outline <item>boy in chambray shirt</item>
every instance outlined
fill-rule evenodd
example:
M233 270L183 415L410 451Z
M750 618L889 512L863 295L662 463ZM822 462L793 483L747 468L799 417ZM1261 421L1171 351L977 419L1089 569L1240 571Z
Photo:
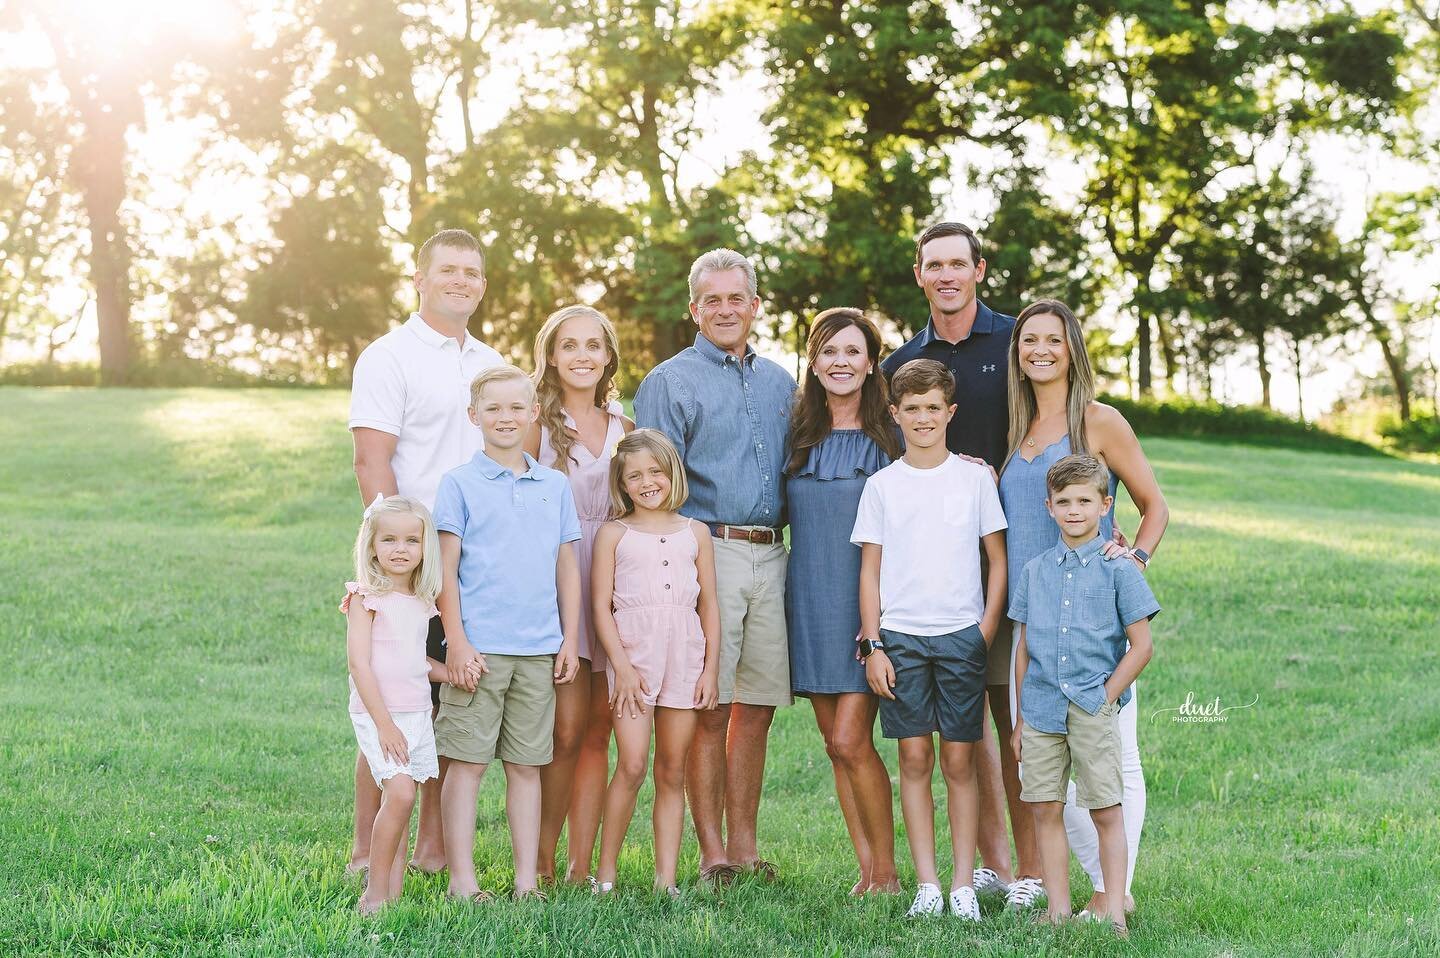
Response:
M1017 581L1008 616L1022 626L1014 663L1018 718L1010 742L1021 765L1022 800L1032 805L1051 922L1069 918L1068 846L1063 818L1066 787L1073 768L1077 806L1089 809L1097 831L1101 869L1107 888L1123 888L1128 865L1121 801L1123 789L1117 712L1130 698L1129 688L1153 654L1149 620L1161 609L1138 567L1128 560L1111 561L1102 556L1098 522L1112 505L1107 467L1088 455L1067 455L1047 472L1047 507L1060 529L1058 545L1028 562ZM1124 895L1107 897L1108 918L1117 934L1125 935Z

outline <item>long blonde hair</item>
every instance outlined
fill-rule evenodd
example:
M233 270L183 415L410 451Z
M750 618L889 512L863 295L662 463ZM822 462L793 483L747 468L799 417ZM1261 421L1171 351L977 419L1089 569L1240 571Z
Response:
M1080 323L1070 308L1058 300L1043 299L1027 305L1018 316L1011 336L1008 354L1007 384L1009 413L1008 450L1001 473L1018 450L1036 415L1037 407L1033 384L1021 374L1018 350L1020 337L1027 321L1039 315L1055 315L1062 321L1069 362L1069 380L1066 407L1067 430L1072 454L1084 454L1088 452L1085 429L1085 414L1095 395L1093 372Z
M600 326L609 357L602 374L595 387L594 403L597 408L604 408L618 394L613 383L619 364L619 350L618 337L612 323L596 309L582 305L571 305L557 310L548 317L536 335L533 351L535 369L532 376L540 409L539 421L548 433L550 444L556 455L554 468L566 473L572 460L570 452L576 440L564 423L563 388L550 357L558 329L570 318L587 317L596 320Z
M380 516L395 515L409 515L420 519L422 526L422 552L419 564L412 573L410 585L415 596L428 604L435 602L442 587L442 564L437 533L429 510L417 499L398 495L380 499L367 508L358 533L354 550L355 568L355 579L361 588L376 594L391 592L397 585L380 568L374 547L376 521Z

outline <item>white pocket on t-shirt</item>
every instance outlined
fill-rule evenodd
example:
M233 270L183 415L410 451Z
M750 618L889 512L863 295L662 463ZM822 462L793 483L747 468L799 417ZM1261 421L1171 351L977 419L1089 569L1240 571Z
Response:
M958 494L945 495L944 504L944 521L950 525L965 525L971 522L973 516L974 506L970 497Z

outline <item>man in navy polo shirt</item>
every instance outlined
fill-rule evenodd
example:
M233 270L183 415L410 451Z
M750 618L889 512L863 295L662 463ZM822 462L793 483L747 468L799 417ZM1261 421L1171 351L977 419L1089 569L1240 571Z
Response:
M948 426L946 444L951 452L978 458L999 470L1007 450L1007 373L1009 340L1016 318L996 312L977 299L977 286L984 278L986 266L976 234L966 225L946 221L926 228L917 241L914 274L930 305L930 318L925 328L880 363L887 381L902 364L916 358L934 359L946 365L955 377L957 412Z
M950 452L982 460L997 470L1003 465L1008 446L1007 378L1009 343L1016 319L993 310L977 299L977 287L984 279L986 266L976 234L967 225L945 221L928 227L917 240L914 275L929 304L930 316L925 328L880 363L887 380L906 362L919 358L935 359L954 374L956 411L947 428L946 445ZM1028 810L1020 805L1018 769L1009 750L1000 749L988 730L976 757L981 802L978 844L983 867L975 870L974 885L977 894L1004 892L1013 908L1038 904L1041 899L1038 850ZM990 647L986 681L988 706L1005 740L1010 735L1009 678L1012 640L1001 630ZM1008 803L1019 867L1013 873L1004 817Z

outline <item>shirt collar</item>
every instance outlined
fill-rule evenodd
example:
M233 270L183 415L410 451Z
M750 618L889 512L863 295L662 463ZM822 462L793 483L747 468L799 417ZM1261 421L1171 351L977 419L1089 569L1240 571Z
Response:
M479 468L486 479L493 480L510 471L507 467L502 466L486 455L483 451L475 452L472 462ZM516 478L538 478L535 473L540 464L527 452L522 452L527 466L527 472Z
M1062 538L1058 538L1053 553L1057 565L1062 564L1069 555L1074 554L1082 566L1087 566L1089 562L1099 554L1105 542L1104 538L1097 532L1096 536L1079 547L1074 549L1067 546Z
M726 352L710 341L702 334L697 332L693 346L700 355L722 367L735 358L733 354ZM756 356L755 349L747 342L744 357L745 364L752 367Z
M990 334L994 332L995 322L993 310L977 299L976 303L977 307L976 315L971 328L971 333ZM932 315L919 337L921 347L926 346L938 338Z
M433 348L440 349L445 348L447 343L456 343L453 338L445 335L432 327L417 313L412 313L405 325L422 343ZM465 334L464 343L460 348L462 353L481 348L479 340L469 334L467 329Z

